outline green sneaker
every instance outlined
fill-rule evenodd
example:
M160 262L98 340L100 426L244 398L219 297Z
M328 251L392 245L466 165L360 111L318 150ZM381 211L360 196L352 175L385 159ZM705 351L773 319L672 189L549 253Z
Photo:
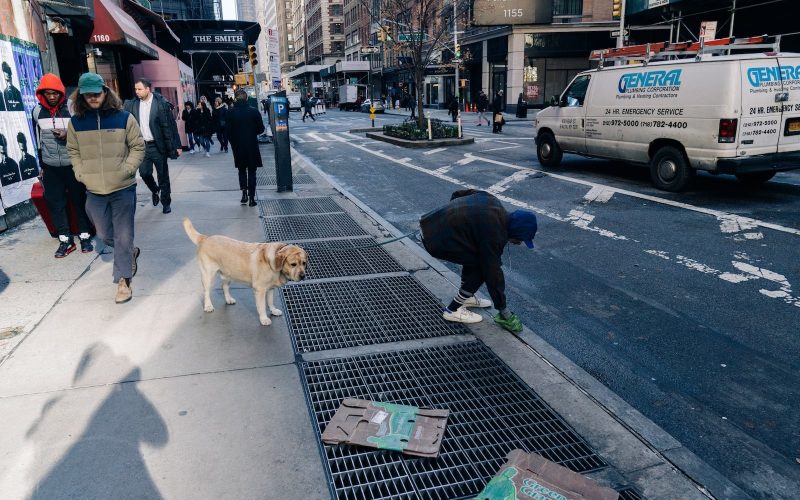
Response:
M499 313L494 316L494 321L503 328L515 334L518 334L522 332L523 328L521 321L517 315L512 313L511 319L504 319Z

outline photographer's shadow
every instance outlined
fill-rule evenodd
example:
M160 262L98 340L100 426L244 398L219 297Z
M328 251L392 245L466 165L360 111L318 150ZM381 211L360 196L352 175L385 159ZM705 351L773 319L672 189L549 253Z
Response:
M139 390L136 381L140 380L140 368L132 367L120 381L112 386L111 392L101 404L90 420L82 434L66 453L38 483L30 497L37 499L68 498L98 499L103 498L162 498L146 466L140 448L143 443L155 447L163 447L169 440L167 426L157 410ZM85 351L75 373L73 384L78 385L83 375L94 366L130 364L125 356L117 356L104 344L94 344ZM67 396L61 396L45 404L41 416L28 431L28 437L34 439L47 416Z

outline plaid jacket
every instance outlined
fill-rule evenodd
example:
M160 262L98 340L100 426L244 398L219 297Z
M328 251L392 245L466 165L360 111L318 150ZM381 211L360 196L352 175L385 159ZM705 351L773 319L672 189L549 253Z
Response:
M504 248L508 242L508 213L496 197L484 191L465 190L454 192L449 204L423 215L419 222L425 247L432 256L464 266L479 267L494 304L505 304L504 277L501 267L501 258Z

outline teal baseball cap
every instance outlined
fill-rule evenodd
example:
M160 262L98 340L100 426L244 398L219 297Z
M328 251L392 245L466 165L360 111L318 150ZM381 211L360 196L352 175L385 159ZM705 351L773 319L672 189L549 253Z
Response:
M78 86L80 94L95 93L99 93L103 91L105 87L104 81L102 77L95 73L84 73L79 77Z

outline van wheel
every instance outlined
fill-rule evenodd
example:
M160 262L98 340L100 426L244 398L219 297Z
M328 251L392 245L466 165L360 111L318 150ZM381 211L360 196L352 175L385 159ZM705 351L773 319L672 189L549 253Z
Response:
M672 146L665 146L658 150L652 159L650 165L651 178L654 185L658 188L666 191L675 192L679 192L685 189L694 177L695 170L689 166L687 161L681 150Z
M537 143L537 158L540 164L545 167L557 167L561 162L563 154L561 149L552 134L548 132L544 132L539 135Z
M765 183L773 178L777 173L773 171L768 171L766 172L760 172L746 173L736 174L737 179L742 183L746 185L755 186Z

